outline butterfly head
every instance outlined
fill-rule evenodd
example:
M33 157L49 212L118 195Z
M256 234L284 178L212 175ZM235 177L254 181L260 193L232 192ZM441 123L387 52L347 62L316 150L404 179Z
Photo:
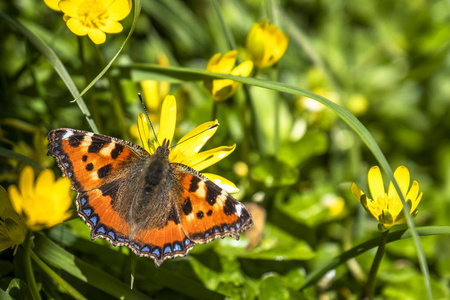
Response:
M170 143L170 141L166 139L165 139L161 145L157 148L155 154L156 154L168 157L170 152L170 147L169 149Z

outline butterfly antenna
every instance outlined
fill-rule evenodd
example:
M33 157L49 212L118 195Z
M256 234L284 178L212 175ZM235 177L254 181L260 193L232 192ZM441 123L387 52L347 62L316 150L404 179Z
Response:
M158 144L159 147L160 145L160 144L157 138L157 136L152 123L149 116L148 112L142 98L141 93L138 93L138 96L140 100L142 106L145 114L149 123L156 140ZM144 143L143 141L140 142Z
M216 123L212 125L206 129L190 137L183 141L178 143L175 145L171 147L171 150L177 146L197 136L207 131L215 128L219 126L220 124L218 123Z

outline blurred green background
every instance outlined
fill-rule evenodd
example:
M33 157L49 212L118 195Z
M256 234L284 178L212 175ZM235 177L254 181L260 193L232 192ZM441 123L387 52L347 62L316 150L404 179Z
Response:
M331 259L358 244L378 236L377 225L351 195L350 186L353 181L367 192L367 170L378 163L357 135L329 109L308 98L247 86L256 117L249 125L242 122L242 108L247 106L243 88L231 99L216 105L199 81L171 82L170 91L177 99L179 118L176 137L180 137L196 126L213 119L213 105L221 126L206 147L237 144L234 154L205 171L221 175L233 181L241 190L235 197L244 203L255 202L266 211L261 243L246 251L250 236L244 236L238 241L228 238L197 246L187 257L167 261L158 270L150 259L138 258L134 291L156 298L311 299L358 299L375 253L373 249L338 267L318 282L300 292L307 275ZM406 165L424 193L415 222L418 226L447 225L450 214L450 105L450 3L446 1L275 1L271 2L226 0L218 3L243 59L246 36L252 25L267 17L289 36L288 50L276 67L259 71L257 78L282 82L319 94L346 108L362 122L374 137L393 169L400 165ZM100 79L83 97L101 133L138 142L131 129L140 111L137 93L142 91L140 81L150 75L133 68L133 63L156 64L167 58L168 65L202 70L213 53L229 51L227 41L211 1L167 1L145 0L134 33L106 76ZM46 156L46 135L52 129L62 127L91 130L77 105L70 102L73 98L53 67L19 31L1 17L0 76L0 146L26 156L60 174L53 159ZM80 218L74 219L37 235L35 253L89 299L119 297L114 291L115 280L120 281L126 290L130 280L130 259L127 247L115 248L102 239L91 243L88 228ZM108 36L105 44L96 46L86 37L78 38L67 29L60 13L50 10L42 1L18 0L0 3L0 12L21 23L47 43L60 58L80 91L96 77L121 46L132 24L132 12L123 22L124 32ZM424 299L426 293L413 242L409 239L388 244L378 277L376 293L382 299ZM447 299L450 295L450 240L447 235L421 237L431 276L434 299ZM14 278L24 279L20 261L14 259L11 250L0 254L0 288L6 290ZM24 161L2 156L0 182L3 187L17 183ZM37 267L44 295L58 299L71 298ZM245 126L263 131L263 139L259 141L245 133ZM107 272L113 279L103 283L96 282L99 272ZM89 280L80 279L72 265L72 261ZM113 98L120 102L120 109L114 108ZM277 132L275 111L280 112ZM26 283L15 279L17 285Z

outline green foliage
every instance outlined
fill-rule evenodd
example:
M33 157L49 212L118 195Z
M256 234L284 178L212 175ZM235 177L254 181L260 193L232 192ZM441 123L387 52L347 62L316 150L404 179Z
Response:
M114 298L275 299L358 298L364 293L368 273L380 241L376 223L359 205L350 192L351 182L355 182L367 193L367 170L378 163L392 181L392 169L405 164L424 193L416 218L391 230L375 284L375 295L384 299L424 299L432 293L435 299L449 299L450 263L449 215L450 171L449 110L450 88L448 26L450 12L447 1L369 1L362 4L357 1L266 1L264 5L257 1L141 1L134 1L132 12L122 23L125 29L117 34L108 34L106 44L96 46L86 37L77 37L66 27L61 13L50 10L42 1L19 0L0 3L2 45L0 51L0 183L4 187L18 182L20 172L26 164L39 170L56 167L53 159L46 157L46 134L54 128L67 127L98 132L139 143L132 130L141 109L137 96L143 79L171 83L170 94L177 96L178 122L175 140L202 123L217 118L221 126L206 147L237 144L235 152L206 171L221 175L234 182L241 190L235 197L244 203L256 202L265 213L254 212L255 232L244 235L237 241L229 237L196 247L185 257L168 260L159 268L148 258L131 258L134 254L126 247L114 247L104 240L91 241L88 227L77 217L53 228L33 233L28 246L21 245L16 256L11 249L0 252L0 299L34 299L34 288L40 297L60 299L91 299ZM245 40L252 24L266 17L290 36L288 50L275 67L255 71L254 77L242 78L203 71L208 60L216 51L227 52L234 43L242 61L246 59ZM216 104L202 86L203 79L234 79L245 84L233 97ZM157 116L158 110L149 112Z

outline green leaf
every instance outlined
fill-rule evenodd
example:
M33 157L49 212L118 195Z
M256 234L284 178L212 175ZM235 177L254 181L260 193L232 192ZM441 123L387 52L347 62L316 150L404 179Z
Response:
M268 187L273 187L288 186L293 184L297 181L299 174L298 168L290 166L285 163L279 161L274 157L265 157L254 165L251 169L251 175L254 180L264 183Z
M291 288L286 285L282 277L277 274L269 274L268 276L264 277L260 284L260 295L259 299L263 300L282 299L306 299L306 297L300 294Z
M46 42L32 32L26 27L17 21L4 14L0 11L0 17L7 21L9 24L13 26L27 38L34 46L40 52L44 55L64 82L74 98L79 97L79 92L75 84L67 70L59 58ZM87 121L91 127L94 132L98 133L98 130L92 117L83 99L81 98L76 102L83 113Z
M33 160L25 156L12 151L2 147L0 147L0 156L1 156L18 160L22 161L40 170L44 170L45 168Z
M0 300L13 300L13 299L7 292L0 288Z
M273 260L279 261L292 260L307 260L313 258L315 254L314 252L305 241L296 238L270 223L265 224L263 234L264 237L259 245L249 250L245 248L248 243L245 239L245 233L239 241L230 238L222 239L216 248L216 252L221 255L224 256L240 257L250 259Z
M195 276L190 269L182 272L176 270L176 266L183 265L188 265L187 262L190 258L179 258L167 261L159 268L155 267L153 260L148 258L137 258L136 274L134 288L145 290L146 292L153 293L165 287L181 294L187 295L193 298L221 298L221 295L208 289L195 279ZM74 229L62 226L58 226L49 230L49 235L59 241L63 246L75 249L80 257L85 256L89 259L98 263L89 267L93 269L92 276L96 276L96 271L104 272L96 267L96 265L116 263L108 267L111 270L109 276L120 277L124 274L123 266L128 264L129 260L128 256L122 252L133 254L128 247L114 247L107 241L102 239L98 239L94 242L87 238L90 234L87 226L79 219L75 219L68 222ZM76 266L85 273L84 269L77 262ZM84 232L85 239L82 239L80 232ZM85 230L80 231L80 227L84 227ZM68 265L67 268L71 269L73 266ZM66 252L66 255L73 256ZM129 285L125 285L128 290ZM62 249L58 251L66 251Z
M286 142L281 144L279 153L277 154L277 158L281 161L285 162L291 166L297 166L301 164L305 161L314 156L323 154L327 151L328 147L328 140L324 132L311 131L307 131L303 137L299 141L295 142Z
M129 286L102 270L97 268L91 264L81 260L55 244L43 235L41 234L35 234L35 253L48 264L56 268L59 268L67 272L73 276L103 291L108 294L117 298L136 299L149 299L143 294L136 290L131 290Z
M13 278L15 279L12 279L6 291L13 299L18 299L29 300L33 299L27 284L23 281L17 278Z
M333 191L326 188L327 187L321 188L320 187L299 193L295 192L289 195L287 200L277 198L275 202L276 208L292 218L293 220L311 227L328 222L344 214L341 212L335 216L333 213L333 209L335 205L339 211L339 205L344 206L343 199L333 193Z

